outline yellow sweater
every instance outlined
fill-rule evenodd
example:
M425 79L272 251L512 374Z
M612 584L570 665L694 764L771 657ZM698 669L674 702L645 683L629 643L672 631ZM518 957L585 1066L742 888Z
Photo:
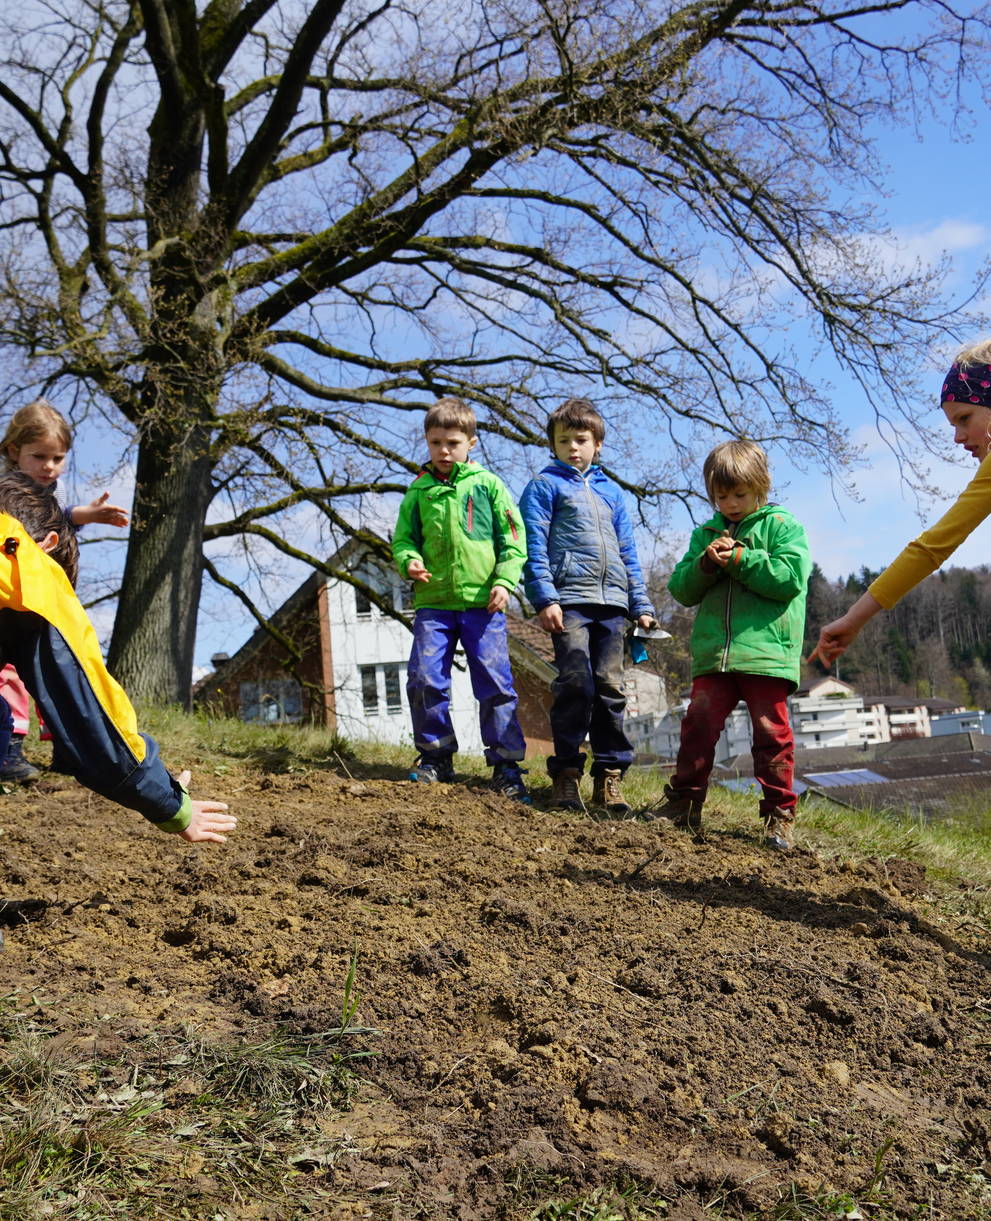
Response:
M939 521L910 543L869 588L869 592L885 609L889 609L919 582L938 568L981 522L991 515L991 454L980 465L976 474L953 505Z

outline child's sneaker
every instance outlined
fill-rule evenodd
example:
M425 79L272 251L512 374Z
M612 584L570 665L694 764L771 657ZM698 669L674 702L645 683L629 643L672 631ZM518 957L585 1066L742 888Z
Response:
M622 816L630 813L632 808L623 796L621 785L623 774L620 769L606 769L593 776L593 804L604 807L609 813Z
M531 804L531 799L523 779L524 770L515 761L500 761L494 765L492 779L490 783L491 789L523 804Z
M409 780L427 783L452 783L454 779L454 769L451 755L447 754L432 755L423 753L417 757L409 774Z
M581 775L580 770L572 768L563 770L551 777L552 782L551 807L559 809L578 811L583 809L579 786Z
M665 801L646 816L648 821L666 819L679 829L687 830L698 836L702 831L702 816L703 802L699 800L680 796L667 784L663 790Z
M794 847L793 825L794 821L792 812L778 808L772 811L765 817L764 828L764 845L774 850L785 852L789 851Z
M0 765L0 781L10 781L23 783L35 780L41 775L40 771L24 757L22 750L23 735L12 735L6 757Z

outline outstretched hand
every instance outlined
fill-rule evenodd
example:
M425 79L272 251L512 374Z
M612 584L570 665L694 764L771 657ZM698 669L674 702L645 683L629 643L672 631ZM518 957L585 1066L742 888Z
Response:
M422 561L418 559L415 559L410 561L407 567L407 577L412 581L428 583L431 579L432 575L426 568Z
M818 643L806 659L807 663L816 658L828 669L838 657L846 651L869 620L884 608L870 592L866 592L844 614L821 629Z
M226 803L208 800L192 801L192 816L186 829L178 834L189 842L198 842L211 841L224 843L227 837L224 833L235 831L237 824L237 817L226 813L228 807ZM183 788L187 790L191 777L191 772L185 769L177 778Z
M835 660L845 652L857 635L858 629L848 625L844 622L845 616L825 626L821 629L818 643L806 659L807 664L817 659L828 670Z
M71 520L78 526L97 523L122 527L126 527L129 522L129 516L126 510L121 506L108 504L109 492L105 492L88 504L75 506L70 511Z

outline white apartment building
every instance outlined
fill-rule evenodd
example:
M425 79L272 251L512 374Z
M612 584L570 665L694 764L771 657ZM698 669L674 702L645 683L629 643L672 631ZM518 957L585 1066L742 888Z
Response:
M680 742L681 724L688 706L686 698L665 713L656 713L652 715L627 717L625 724L626 731L637 753L656 755L664 759L676 757ZM751 720L745 704L740 703L729 715L716 747L715 759L718 763L751 749Z
M790 712L796 747L809 748L859 745L865 740L864 701L849 684L831 676L827 676L802 683L789 699Z
M848 684L829 676L801 685L789 699L790 717L797 747L812 748L830 746L858 745L865 740L864 701ZM674 758L678 751L681 723L689 702L684 700L663 715L631 718L627 721L627 729L637 751L657 755L663 758ZM741 702L731 713L717 744L715 757L717 764L750 751L752 743L751 721L745 704Z

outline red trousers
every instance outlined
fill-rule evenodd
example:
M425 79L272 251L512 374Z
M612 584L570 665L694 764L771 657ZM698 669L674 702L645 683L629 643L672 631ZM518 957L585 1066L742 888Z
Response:
M792 788L794 772L794 741L786 699L795 686L785 679L739 673L713 673L694 678L690 703L682 724L676 770L669 787L677 796L702 801L706 796L716 745L727 717L742 699L746 704L752 721L752 751L754 774L763 790L759 811L763 817L774 810L793 811L798 799Z

